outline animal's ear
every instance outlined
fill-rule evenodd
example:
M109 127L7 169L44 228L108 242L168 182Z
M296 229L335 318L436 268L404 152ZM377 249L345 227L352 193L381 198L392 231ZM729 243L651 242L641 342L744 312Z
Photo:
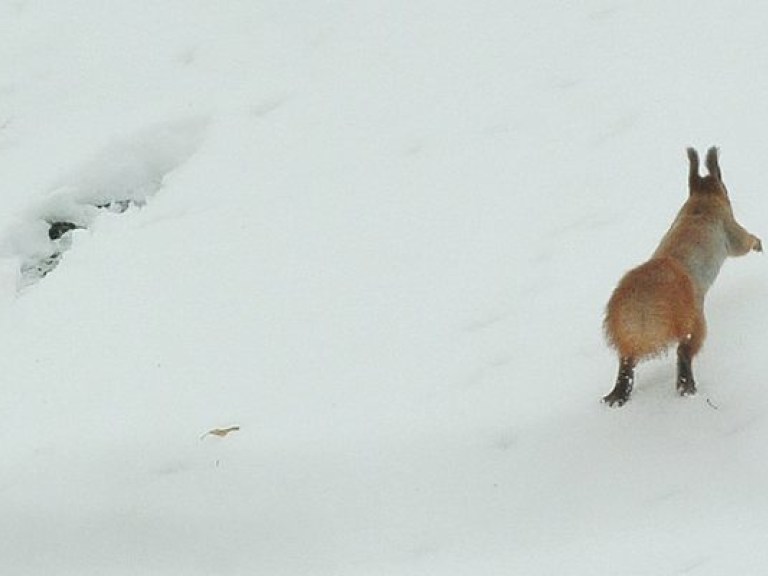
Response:
M689 186L691 190L698 188L701 180L699 173L699 157L697 151L692 147L687 148L687 153L689 161Z
M722 176L718 160L719 151L717 147L712 147L707 151L706 160L706 166L708 171L710 175L722 181Z

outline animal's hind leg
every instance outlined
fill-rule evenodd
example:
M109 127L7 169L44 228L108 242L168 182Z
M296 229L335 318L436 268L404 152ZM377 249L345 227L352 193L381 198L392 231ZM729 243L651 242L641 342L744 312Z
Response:
M699 315L695 323L694 331L686 336L679 344L677 351L677 380L676 385L678 393L682 396L690 396L696 394L697 391L692 369L692 359L699 351L706 335L706 322L703 315Z
M696 386L692 371L691 363L693 354L692 354L690 345L685 341L678 346L677 353L677 382L676 384L678 392L681 396L688 396L696 394Z
M679 344L677 351L677 380L676 385L678 393L682 396L688 396L696 394L696 386L691 365L694 352L689 341L685 341Z
M629 399L634 383L634 368L637 362L633 359L628 357L626 358L621 358L618 376L614 387L612 391L601 400L605 403L612 407L624 405Z

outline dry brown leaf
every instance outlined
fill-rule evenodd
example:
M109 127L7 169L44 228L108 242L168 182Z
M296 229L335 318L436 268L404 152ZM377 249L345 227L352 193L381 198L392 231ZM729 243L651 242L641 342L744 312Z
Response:
M209 431L202 435L201 438L202 439L209 435L216 436L222 438L233 432L240 430L240 426L233 426L226 428L216 428Z

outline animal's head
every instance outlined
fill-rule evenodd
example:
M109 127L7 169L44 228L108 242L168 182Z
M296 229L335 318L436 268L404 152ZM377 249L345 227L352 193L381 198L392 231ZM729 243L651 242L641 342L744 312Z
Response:
M687 150L690 165L689 172L689 189L691 197L696 196L705 196L722 200L729 205L728 193L727 189L723 181L718 159L718 150L715 146L708 149L705 160L705 164L708 174L702 178L699 173L699 159L698 154L694 148L690 147Z

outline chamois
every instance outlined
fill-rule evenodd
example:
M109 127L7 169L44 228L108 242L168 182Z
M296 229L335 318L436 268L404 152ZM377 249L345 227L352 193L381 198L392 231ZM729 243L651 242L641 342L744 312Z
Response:
M738 224L734 217L727 190L722 178L717 148L712 147L707 151L705 163L709 175L702 177L699 173L699 158L695 149L687 148L689 164L689 197L678 213L670 228L649 260L626 273L620 281L608 301L604 322L604 331L608 344L618 352L620 364L614 389L602 399L608 406L621 406L628 401L634 384L634 370L638 362L665 352L672 344L677 344L677 392L683 396L696 394L696 387L691 366L692 359L699 352L706 334L706 324L703 309L705 295L717 276L724 261L728 256L741 256L752 250L762 252L762 241Z

